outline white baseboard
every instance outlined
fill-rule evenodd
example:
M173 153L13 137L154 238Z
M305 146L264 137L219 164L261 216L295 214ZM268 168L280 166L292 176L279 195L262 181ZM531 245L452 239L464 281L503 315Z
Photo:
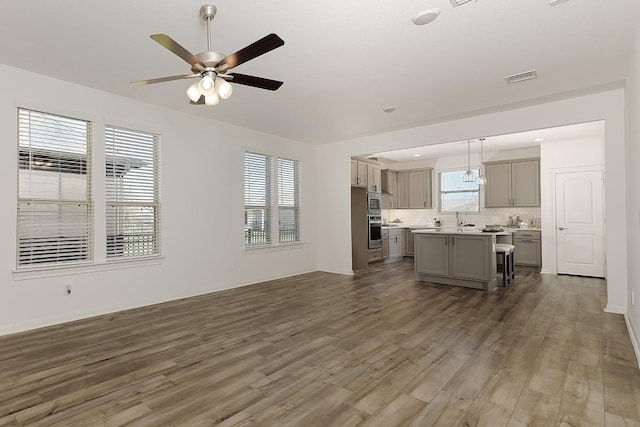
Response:
M631 319L629 315L625 313L624 317L634 350L638 364L640 369L640 331L636 328Z
M622 307L612 306L607 305L604 309L603 311L608 313L617 314L621 314L626 316L626 311L627 313L626 307Z

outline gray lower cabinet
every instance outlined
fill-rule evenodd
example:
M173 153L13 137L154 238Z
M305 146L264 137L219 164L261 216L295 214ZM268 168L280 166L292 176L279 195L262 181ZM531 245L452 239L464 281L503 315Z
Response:
M381 233L382 241L382 261L386 260L389 256L389 230L385 229L383 229Z
M368 249L368 261L369 263L378 261L382 261L382 248L376 248L374 249Z
M389 251L388 256L390 259L394 259L398 260L402 258L404 253L405 247L404 241L405 233L404 229L397 228L388 230L389 234Z
M539 230L518 230L514 235L515 256L514 259L516 265L527 266L541 267L541 235Z
M495 235L466 235L462 233L441 234L437 233L414 233L415 245L415 261L416 280L491 290L496 288L496 278Z
M409 228L405 228L404 231L405 234L404 237L405 246L404 251L404 256L414 256L414 235L411 231L413 230Z
M449 261L450 257L449 252L449 235L431 234L417 235L413 234L415 243L415 250L419 256L415 256L415 269L418 274L446 276L450 275Z

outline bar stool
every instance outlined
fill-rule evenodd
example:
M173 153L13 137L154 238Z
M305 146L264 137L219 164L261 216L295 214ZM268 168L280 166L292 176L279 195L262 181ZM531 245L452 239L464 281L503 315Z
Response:
M502 243L494 245L496 246L496 256L500 258L500 265L502 266L503 278L503 287L511 283L515 278L514 260L515 246L508 244L500 244Z

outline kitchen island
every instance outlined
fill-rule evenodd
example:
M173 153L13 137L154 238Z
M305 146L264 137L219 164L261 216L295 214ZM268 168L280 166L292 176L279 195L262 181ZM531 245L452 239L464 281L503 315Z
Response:
M511 232L507 231L497 232L484 232L475 229L462 231L455 229L421 229L412 231L414 238L414 244L415 274L416 280L488 290L493 290L497 287L496 278L496 254L495 250L496 236L510 236Z

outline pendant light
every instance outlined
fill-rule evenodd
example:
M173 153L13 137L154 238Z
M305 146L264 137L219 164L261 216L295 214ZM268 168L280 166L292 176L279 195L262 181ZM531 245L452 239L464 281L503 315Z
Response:
M480 186L485 185L487 184L487 180L485 175L482 172L483 152L483 143L485 139L486 138L481 138L479 139L480 143L480 156L481 166L480 173L476 180L476 184Z
M473 172L471 171L470 166L470 140L468 140L467 143L467 170L464 175L462 181L466 183L470 183L471 182L475 183L476 179L476 178Z

